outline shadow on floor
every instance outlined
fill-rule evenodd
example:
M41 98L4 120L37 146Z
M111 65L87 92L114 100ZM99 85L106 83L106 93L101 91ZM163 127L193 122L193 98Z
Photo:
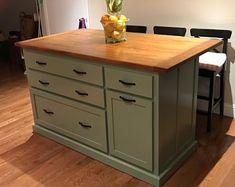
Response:
M235 125L232 118L226 117L221 117L218 115L213 115L213 124L212 131L209 133L206 132L206 122L207 118L203 115L197 115L197 121L196 138L198 142L198 148L192 155L183 165L163 186L166 187L174 187L178 186L183 187L199 186L208 174L230 147L235 141L235 134L228 133L232 125Z

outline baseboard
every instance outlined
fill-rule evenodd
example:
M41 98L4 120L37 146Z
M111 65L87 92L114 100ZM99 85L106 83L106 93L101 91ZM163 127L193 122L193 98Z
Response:
M225 103L224 106L224 116L235 118L235 104L231 104ZM205 101L198 100L198 109L207 111L208 103ZM219 114L219 106L215 111L216 114Z
M157 187L160 187L160 180L159 176L155 175L155 174L135 166L130 164L110 155L104 153L98 150L92 148L67 137L59 134L55 132L38 125L34 125L33 127L33 131L41 135L53 140L66 146L79 152L104 163L121 171L139 179L147 182Z
M176 170L185 162L185 159L186 161L195 150L196 152L197 147L197 143L198 142L194 141L192 142L191 142L187 148L171 163L160 176L159 179L160 177L160 183L161 185L165 183L171 175L173 175Z
M174 173L191 154L195 151L197 147L197 143L196 141L192 141L188 147L166 168L165 169L161 174L160 176L157 175L150 171L145 170L126 162L119 159L108 154L102 152L98 150L92 148L67 137L66 137L55 132L45 128L39 125L34 125L33 128L34 132L38 133L57 142L62 144L75 150L88 156L104 163L121 171L139 179L147 182L157 187L159 187Z
M225 103L224 106L224 115L230 117L235 118L235 104L229 104Z

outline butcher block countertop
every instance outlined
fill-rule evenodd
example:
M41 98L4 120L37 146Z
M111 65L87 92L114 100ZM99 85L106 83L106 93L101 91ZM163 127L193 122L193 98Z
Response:
M131 33L127 33L127 41L125 42L113 44L107 44L106 45L103 30L83 29L48 36L24 41L16 43L18 47L56 53L93 61L98 63L100 62L114 65L118 65L159 72L165 72L177 67L181 64L196 57L205 52L221 44L223 41L216 39L201 39L189 37L172 36L151 34Z

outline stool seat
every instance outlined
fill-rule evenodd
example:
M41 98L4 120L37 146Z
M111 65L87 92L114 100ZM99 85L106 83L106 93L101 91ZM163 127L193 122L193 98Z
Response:
M203 54L199 57L199 68L202 69L206 69L212 71L219 72L221 69L224 63L226 62L227 56L225 53L208 52L207 52Z

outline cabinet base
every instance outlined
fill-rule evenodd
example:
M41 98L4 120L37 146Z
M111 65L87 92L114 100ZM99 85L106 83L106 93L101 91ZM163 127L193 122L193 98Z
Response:
M195 140L185 151L180 154L168 168L159 176L134 166L116 158L99 151L89 147L69 138L56 133L39 125L34 125L33 127L33 131L46 137L64 145L68 147L84 154L99 161L115 168L121 171L131 175L139 179L147 182L156 186L159 186L165 182L176 170L182 164L185 159L187 159L196 148L197 144Z

